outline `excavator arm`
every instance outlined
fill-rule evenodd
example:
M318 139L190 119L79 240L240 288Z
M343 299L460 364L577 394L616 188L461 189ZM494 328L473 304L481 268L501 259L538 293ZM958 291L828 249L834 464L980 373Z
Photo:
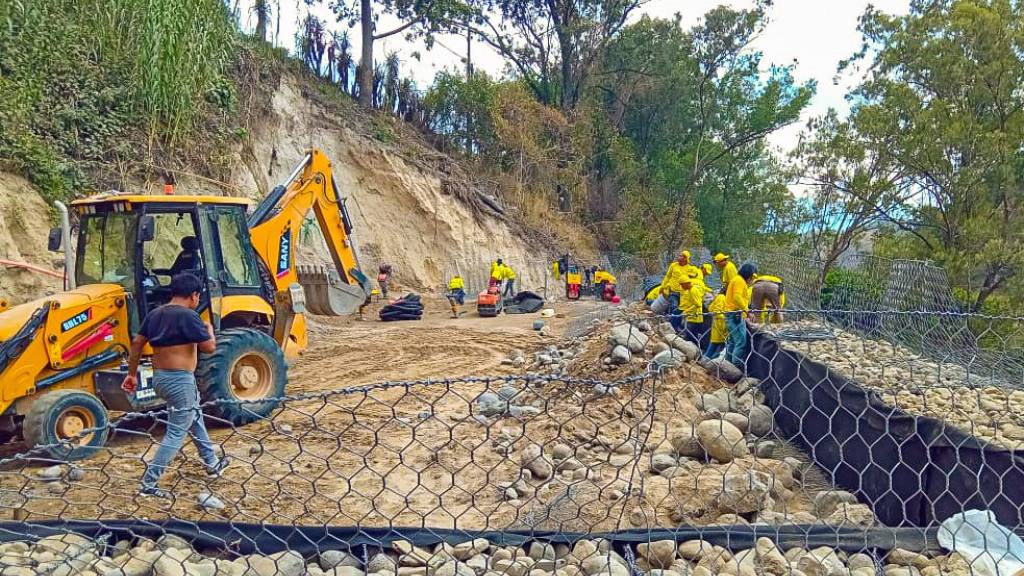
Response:
M321 151L315 149L309 152L284 183L279 185L259 203L248 219L253 248L266 264L276 290L275 307L276 311L275 328L276 337L287 334L293 316L307 307L313 313L325 315L343 315L355 312L366 300L370 293L369 282L359 269L358 255L352 236L352 225L343 199L333 178L331 163ZM315 266L296 266L297 242L303 223L312 209L325 240L334 265L333 270ZM298 286L304 291L303 302L299 302Z

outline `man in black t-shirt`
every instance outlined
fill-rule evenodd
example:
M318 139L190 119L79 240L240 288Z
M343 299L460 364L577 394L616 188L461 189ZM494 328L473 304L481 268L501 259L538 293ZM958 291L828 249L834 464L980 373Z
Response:
M170 285L172 298L168 304L155 309L148 314L132 342L127 375L122 386L127 393L136 391L138 366L143 348L148 343L153 347L154 390L167 404L167 428L156 454L147 467L139 492L142 495L174 499L173 494L157 487L159 479L181 448L187 435L191 436L199 451L210 477L219 477L231 460L226 456L218 458L205 426L202 413L199 407L199 395L194 374L198 360L198 352L213 353L216 344L212 325L204 322L195 311L200 299L201 281L187 271L173 277Z

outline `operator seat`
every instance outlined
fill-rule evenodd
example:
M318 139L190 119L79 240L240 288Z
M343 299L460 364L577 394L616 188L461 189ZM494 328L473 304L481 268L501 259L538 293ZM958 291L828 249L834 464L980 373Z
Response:
M182 272L195 271L199 266L199 244L196 236L186 236L181 239L180 244L182 250L176 258L169 270L170 275L173 276Z

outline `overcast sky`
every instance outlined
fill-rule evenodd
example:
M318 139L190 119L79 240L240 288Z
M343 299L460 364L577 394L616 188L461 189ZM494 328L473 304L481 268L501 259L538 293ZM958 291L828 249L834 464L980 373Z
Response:
M836 79L837 64L859 48L861 38L857 30L858 18L870 3L888 13L906 13L908 0L776 0L769 13L769 25L753 46L764 53L763 66L797 64L796 76L799 81L817 80L817 93L802 122L771 136L772 143L784 151L793 148L806 119L825 112L830 106L845 111L844 93L857 81L849 75ZM399 34L375 45L377 57L389 52L397 52L402 58L404 73L412 76L421 88L426 88L439 70L462 67L460 59L465 53L464 38L441 37L431 51L426 51L421 42L409 43ZM639 13L668 18L681 12L684 26L696 24L707 11L721 4L743 9L754 4L752 0L649 0ZM281 10L277 43L293 50L295 33L299 22L309 8L295 0L280 0ZM498 56L479 43L474 43L474 65L496 75L503 72L504 64ZM335 22L325 1L310 9L328 23L329 29L342 30L345 24ZM251 11L243 7L242 24L249 30L253 25ZM358 29L349 33L358 55ZM394 22L381 21L380 28L384 29ZM417 51L423 56L418 62L413 56ZM276 27L276 13L270 22ZM252 3L243 1L242 6Z

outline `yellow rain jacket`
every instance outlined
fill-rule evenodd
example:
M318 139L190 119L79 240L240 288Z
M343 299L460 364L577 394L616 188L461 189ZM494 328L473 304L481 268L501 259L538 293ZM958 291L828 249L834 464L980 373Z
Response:
M661 292L661 286L659 285L653 288L647 293L645 297L645 301L649 303L657 299Z
M733 262L727 260L725 267L721 269L722 286L727 287L731 284L732 280L738 276L738 272L737 268Z
M506 280L514 280L516 277L516 275L512 268L506 264L502 264L501 275L499 279Z
M726 342L728 334L728 329L726 325L724 316L725 308L726 296L722 294L718 294L709 306L709 312L714 313L710 334L710 342L714 344L720 344Z
M616 278L610 273L606 271L602 270L598 270L594 276L594 283L599 284L603 283L616 284Z
M683 278L692 277L700 270L691 264L681 265L677 262L672 262L669 266L661 284L662 293L682 292L680 283Z
M451 290L464 289L464 279L460 276L454 276L450 281L448 285L448 289Z
M557 260L552 263L552 269L553 275L556 280L559 280L561 276L560 271L560 266L558 261Z
M749 308L749 296L747 283L741 276L735 275L728 285L725 297L725 308L727 312L734 312L739 311L746 312Z
M703 315L703 291L698 286L694 285L687 289L684 288L680 294L680 300L679 309L683 314L687 323L702 323L704 318Z
M502 270L505 264L499 264L495 261L491 263L490 274L490 278L496 280L502 280Z

